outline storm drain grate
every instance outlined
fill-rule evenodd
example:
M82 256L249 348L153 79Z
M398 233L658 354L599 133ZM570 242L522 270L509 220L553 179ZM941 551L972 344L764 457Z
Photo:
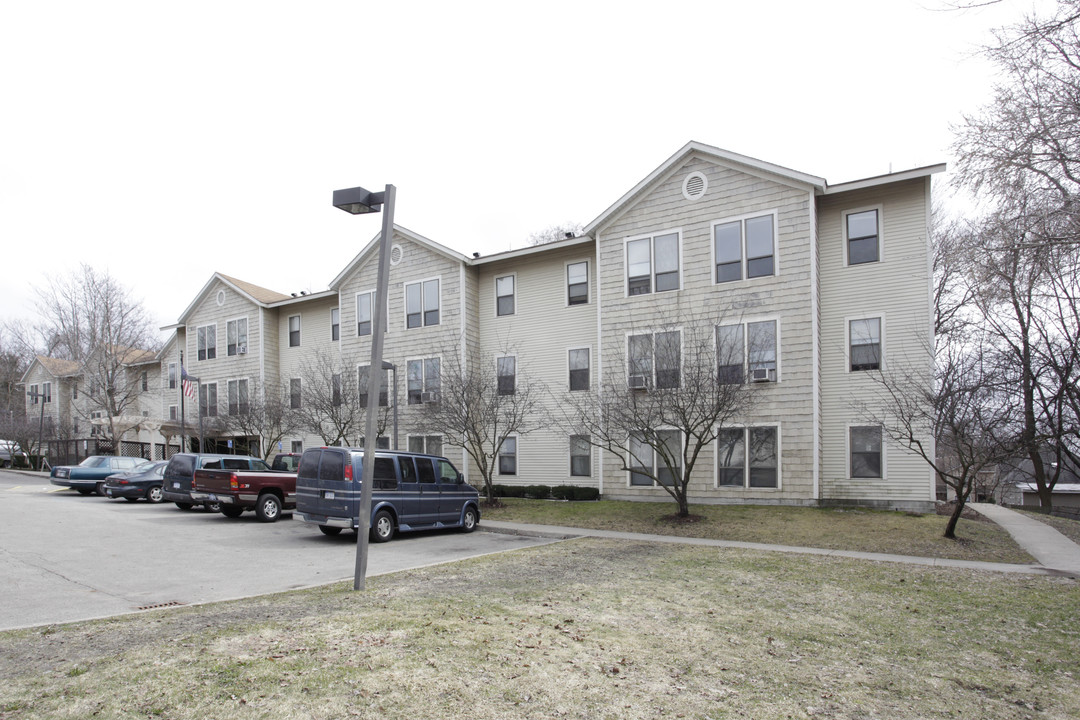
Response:
M138 610L146 610L170 607L175 607L182 606L186 603L175 601L171 601L169 602L161 603L142 606L135 608Z

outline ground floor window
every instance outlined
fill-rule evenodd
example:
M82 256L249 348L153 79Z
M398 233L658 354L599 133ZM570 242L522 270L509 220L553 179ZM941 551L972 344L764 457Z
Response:
M570 476L585 477L591 476L592 463L591 460L591 446L589 436L579 435L570 436Z
M408 436L408 452L421 453L440 456L443 454L442 449L442 436L436 435L428 436Z
M660 484L671 485L682 476L681 467L681 433L676 430L660 430L655 432L655 437L647 439L639 436L630 438L630 472L629 485L634 486L654 486L654 477Z
M507 437L503 442L498 458L498 475L517 475L517 437Z
M883 461L882 432L880 426L869 426L865 427L849 427L850 477L855 478L883 478Z
M758 426L745 428L723 428L719 431L717 439L716 486L723 487L779 488L779 429L775 426Z

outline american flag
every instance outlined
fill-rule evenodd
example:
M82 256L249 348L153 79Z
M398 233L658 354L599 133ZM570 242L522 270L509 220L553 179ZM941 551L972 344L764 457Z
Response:
M181 366L182 390L187 397L194 399L196 391L195 385L192 381L192 378L188 374L185 367Z

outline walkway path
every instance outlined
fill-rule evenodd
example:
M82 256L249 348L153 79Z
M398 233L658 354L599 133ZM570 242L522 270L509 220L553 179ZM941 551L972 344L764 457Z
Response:
M1080 546L1051 526L1017 511L994 504L982 503L969 503L969 507L995 522L1011 534L1015 541L1041 564L1044 568L1075 577L1080 577Z

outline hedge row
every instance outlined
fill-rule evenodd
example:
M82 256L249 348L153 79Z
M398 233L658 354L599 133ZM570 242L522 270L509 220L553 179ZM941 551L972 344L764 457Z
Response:
M568 485L551 486L545 485L514 485L494 484L493 490L496 497L514 497L538 499L545 499L552 498L564 500L596 500L600 496L597 488Z

